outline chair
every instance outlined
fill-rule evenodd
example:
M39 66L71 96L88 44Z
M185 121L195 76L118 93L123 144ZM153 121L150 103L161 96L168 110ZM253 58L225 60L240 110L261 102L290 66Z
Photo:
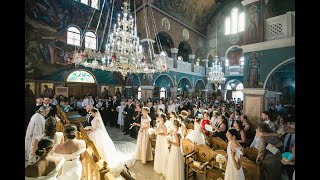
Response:
M245 157L243 157L241 162L243 170L245 177L246 180L255 180L259 179L260 173L260 169L258 165L252 161Z
M189 164L193 162L194 158L194 156L196 149L196 144L190 140L188 139L182 139L182 151L184 160L185 172L186 177L189 177L188 170Z
M222 180L223 180L225 175L222 170L221 170L214 168L213 169L209 169L207 175L208 178L214 180L219 180L219 178Z
M258 149L251 147L247 147L245 148L244 149L244 157L246 157L250 160L254 162L256 162L256 159L258 155L258 151L259 153Z
M214 150L218 150L221 149L226 151L227 149L228 143L223 140L219 137L212 137L212 138L211 140L213 145L212 145Z
M213 151L214 155L214 160L213 160L211 165L216 168L220 169L220 165L217 161L216 163L215 157L216 159L217 154L220 154L226 157L226 162L222 164L222 170L224 171L226 170L227 160L227 152L224 150L215 150Z
M207 176L208 169L212 169L212 165L211 167L210 165L214 159L214 154L212 149L206 145L202 144L198 145L196 145L196 149L195 158L193 162L191 163L189 163L189 169L191 172L195 172L198 174L203 174L203 176L204 180L206 180ZM189 178L189 176L187 178L188 180ZM189 173L188 171L188 175L190 174Z

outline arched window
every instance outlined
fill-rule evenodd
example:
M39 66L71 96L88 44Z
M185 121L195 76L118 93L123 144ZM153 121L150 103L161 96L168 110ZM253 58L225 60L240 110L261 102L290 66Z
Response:
M237 92L239 90L243 90L243 84L241 83L239 83L236 87Z
M239 22L238 25L238 30L239 32L244 31L245 27L245 21L244 12L240 13L239 12L239 16L238 19L239 17L238 22Z
M238 25L238 10L239 9L235 8L233 10L232 8L231 15L231 34L233 34L237 33Z
M138 100L142 99L141 98L141 87L139 87L138 90Z
M68 76L66 81L69 82L76 82L91 83L95 83L95 79L94 78L89 72L81 70L77 71L73 71L73 72L68 75L70 76Z
M226 17L225 22L225 35L229 35L231 30L231 21L230 17Z
M244 66L244 59L243 55L240 59L240 65L243 66Z
M227 16L225 19L225 35L236 34L236 33L244 31L245 25L244 12L238 12L238 8L233 8L231 11L231 16Z
M232 86L231 88L230 84L227 84L226 90L227 89L228 90L232 90Z
M80 46L80 31L77 27L73 26L71 26L68 28L67 37L67 44L78 46Z
M86 32L85 37L85 48L89 48L92 49L97 50L97 36L92 32Z
M165 98L166 98L166 89L163 87L161 87L160 92L160 99Z
M89 0L81 0L81 3L88 5L89 5Z

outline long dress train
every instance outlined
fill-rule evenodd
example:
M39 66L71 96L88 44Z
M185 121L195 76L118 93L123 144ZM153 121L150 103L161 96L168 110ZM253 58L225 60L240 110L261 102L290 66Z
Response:
M98 151L101 158L107 162L111 172L114 173L118 172L124 169L124 165L127 165L129 167L133 166L135 161L134 154L134 152L135 148L130 148L129 146L127 150L123 150L127 152L122 152L116 149L116 148L105 127L100 114L98 110L96 115L92 121L91 120L92 129L93 131L88 135L95 145Z

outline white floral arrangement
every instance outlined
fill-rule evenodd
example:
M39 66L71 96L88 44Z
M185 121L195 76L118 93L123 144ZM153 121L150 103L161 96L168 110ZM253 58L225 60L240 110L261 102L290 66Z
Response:
M222 168L222 164L226 162L226 157L221 154L217 154L215 158L216 162L220 163L219 164L221 170Z

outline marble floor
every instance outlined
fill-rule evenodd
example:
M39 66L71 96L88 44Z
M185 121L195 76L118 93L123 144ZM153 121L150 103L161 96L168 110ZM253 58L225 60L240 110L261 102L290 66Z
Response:
M129 171L133 177L137 180L162 180L166 179L164 177L158 174L157 175L153 169L153 161L147 162L146 164L142 164L141 161L136 161L134 165L133 166L129 168ZM136 139L132 138L128 135L124 135L124 133L118 128L107 126L106 127L109 135L114 142L116 147L117 147L117 141L123 141L130 142L136 144ZM114 175L117 180L121 180L125 179L121 177L119 173L115 174ZM199 176L198 176L197 180L202 180L203 178Z

